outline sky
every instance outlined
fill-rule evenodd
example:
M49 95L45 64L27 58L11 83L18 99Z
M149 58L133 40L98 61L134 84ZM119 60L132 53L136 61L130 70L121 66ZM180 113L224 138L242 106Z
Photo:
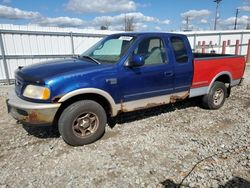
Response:
M213 30L215 17L216 3L212 0L53 0L0 0L0 23L23 25L29 24L42 26L71 27L91 29L98 29L102 26L106 26L110 30L124 30L124 18L133 18L135 31L178 31L186 29L195 30ZM222 0L219 5L217 17L218 19L217 30L233 29L235 21L236 9L239 9L237 29L245 29L250 20L250 0Z

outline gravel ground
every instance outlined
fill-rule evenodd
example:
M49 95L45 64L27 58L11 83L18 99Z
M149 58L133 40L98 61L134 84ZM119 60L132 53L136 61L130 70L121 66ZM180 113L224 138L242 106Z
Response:
M187 187L250 187L250 66L247 67L245 85L232 89L232 94L221 109L213 111L205 110L200 107L199 100L194 99L172 105L121 115L116 118L112 127L107 127L107 131L104 137L93 144L81 147L71 147L64 143L55 129L49 127L41 128L35 128L25 127L17 123L6 113L5 100L10 86L0 86L0 110L1 114L0 123L0 187L114 187L176 187L180 186Z

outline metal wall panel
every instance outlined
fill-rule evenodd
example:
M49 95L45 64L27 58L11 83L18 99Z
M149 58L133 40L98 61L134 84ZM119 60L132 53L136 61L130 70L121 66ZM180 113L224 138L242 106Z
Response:
M72 28L60 28L52 27L48 28L29 25L27 26L10 25L6 24L0 24L0 33L2 36L4 47L5 56L10 80L14 78L14 71L20 66L25 66L40 62L77 55L82 53L105 36L112 33L116 33L119 31L109 31L87 30ZM195 51L201 51L201 47L198 47L198 42L202 43L202 41L206 41L206 52L209 52L214 49L217 53L221 53L223 41L231 40L231 46L226 49L226 53L234 53L236 40L240 40L242 44L240 48L242 56L247 54L247 44L250 37L250 31L241 30L239 31L210 31L188 32L182 33L187 35L192 47ZM5 72L3 58L0 50L0 80L7 79ZM211 40L213 42L213 46L208 46Z
M0 80L2 80L6 79L5 73L4 70L3 62L4 61L0 60Z

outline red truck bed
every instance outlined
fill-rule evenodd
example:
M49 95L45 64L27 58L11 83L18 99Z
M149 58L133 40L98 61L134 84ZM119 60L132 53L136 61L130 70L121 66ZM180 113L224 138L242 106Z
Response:
M191 89L195 88L206 87L207 87L217 78L221 75L224 74L228 75L230 79L231 85L231 86L238 85L244 73L245 67L245 60L244 56L218 55L220 54L194 54L194 75Z

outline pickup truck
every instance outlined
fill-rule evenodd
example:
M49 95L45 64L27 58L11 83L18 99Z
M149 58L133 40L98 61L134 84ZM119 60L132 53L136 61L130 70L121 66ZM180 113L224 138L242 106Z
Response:
M240 85L245 68L245 60L243 56L212 54L203 54L193 53L186 35L170 33L121 33L107 36L79 56L71 58L47 62L18 68L15 73L15 91L11 92L7 100L8 112L21 123L35 125L58 125L59 132L66 143L75 146L89 144L101 138L104 133L107 122L107 118L116 116L118 113L134 111L171 103L189 98L201 96L201 101L206 109L218 109L224 104L225 100L230 95L231 87Z

